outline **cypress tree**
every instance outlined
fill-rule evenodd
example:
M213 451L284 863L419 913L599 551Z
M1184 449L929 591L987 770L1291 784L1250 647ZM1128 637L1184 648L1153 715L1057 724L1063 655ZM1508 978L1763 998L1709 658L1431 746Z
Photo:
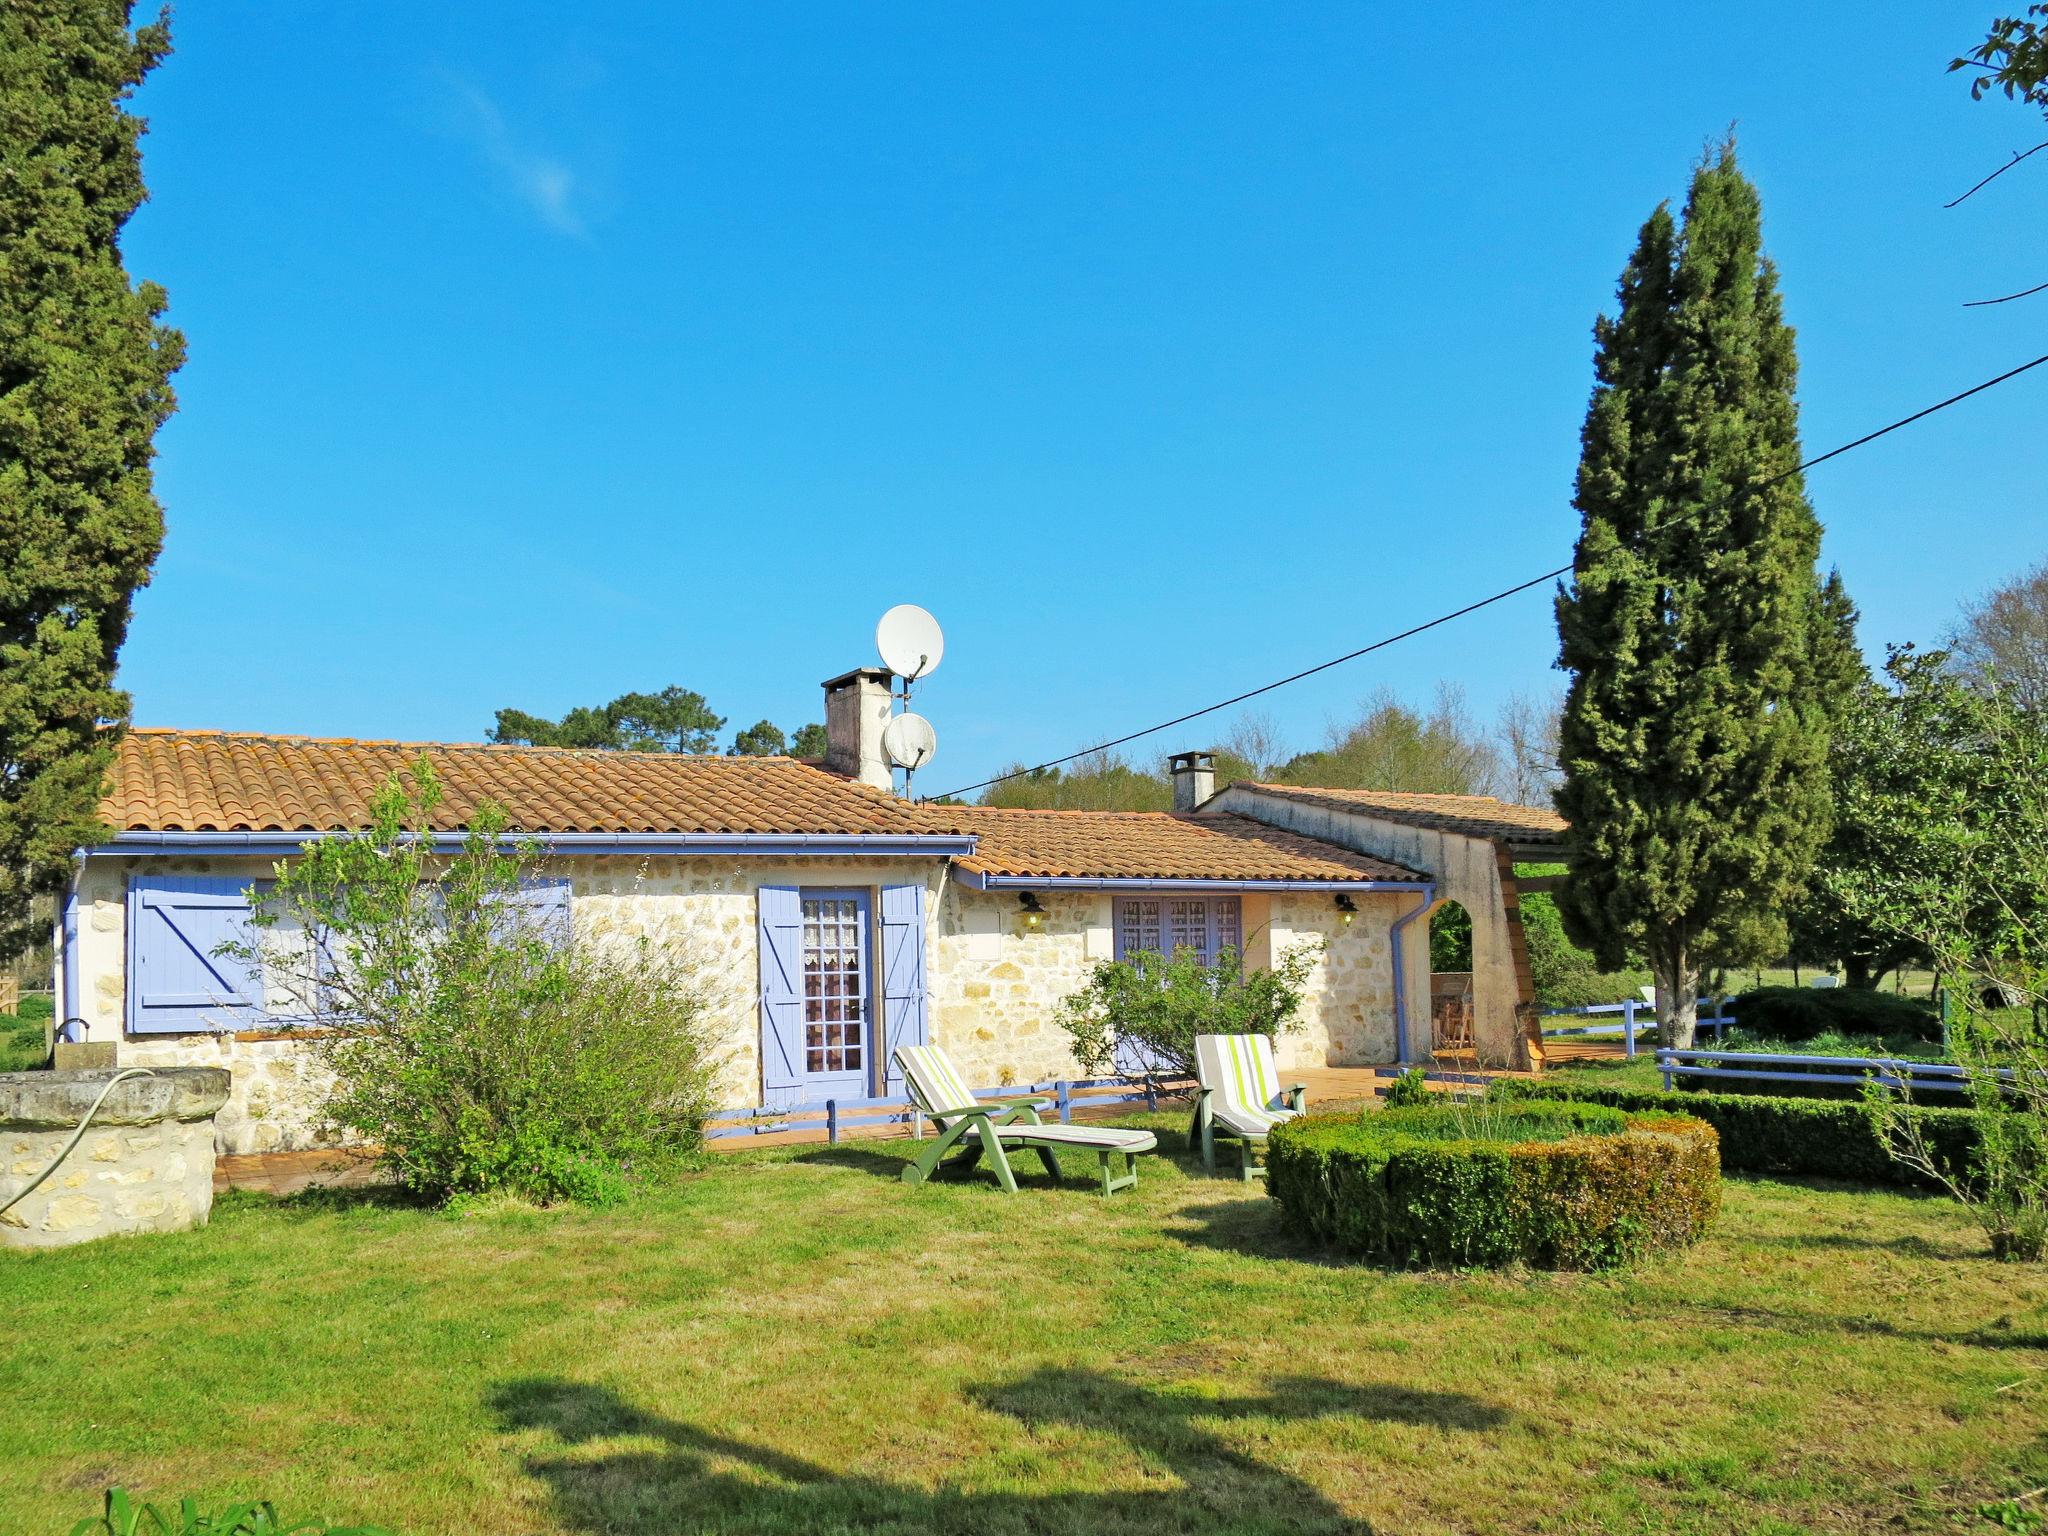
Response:
M1585 422L1575 503L1583 517L1571 584L1559 592L1560 667L1571 675L1561 728L1560 812L1570 820L1568 879L1560 901L1569 931L1611 970L1639 955L1655 976L1662 1038L1690 1046L1703 967L1775 958L1785 952L1785 908L1801 890L1830 827L1827 747L1834 719L1864 669L1853 642L1854 612L1837 576L1816 576L1821 531L1798 475L1764 486L1799 463L1795 351L1772 264L1763 256L1759 194L1739 170L1732 141L1696 168L1681 226L1662 205L1648 219L1619 284L1619 311L1596 322L1596 383Z
M135 588L146 582L161 544L164 520L152 489L153 435L175 405L168 381L183 358L183 338L159 321L167 298L155 284L130 285L118 248L121 229L145 196L138 143L145 124L122 105L170 47L165 19L131 32L128 0L7 0L0 7L0 956L16 954L31 940L31 898L63 887L71 851L97 834L96 807L112 747L104 726L125 724L130 701L112 682Z

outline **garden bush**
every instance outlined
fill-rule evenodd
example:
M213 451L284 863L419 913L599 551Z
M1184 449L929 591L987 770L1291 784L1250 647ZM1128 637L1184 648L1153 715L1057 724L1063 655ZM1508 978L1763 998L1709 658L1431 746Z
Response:
M375 828L366 836L323 839L285 867L254 916L255 938L238 948L302 1006L315 1049L335 1076L326 1116L368 1140L403 1185L431 1199L505 1193L541 1203L565 1200L607 1205L698 1151L715 1081L713 995L694 952L676 943L579 937L561 911L531 900L543 868L536 845L505 840L503 811L480 805L459 854L442 860L414 833L428 825L440 792L424 759L410 781L387 784L374 801Z
M1297 1026L1306 981L1325 948L1320 939L1291 944L1271 970L1244 967L1239 949L1225 947L1210 964L1186 947L1171 956L1141 951L1095 965L1086 985L1061 1001L1057 1017L1084 1072L1100 1075L1151 1072L1171 1078L1194 1076L1195 1036L1202 1034L1283 1034Z
M1926 1001L1872 990L1838 988L1763 987L1730 998L1727 1010L1738 1026L1750 1035L1797 1042L1829 1034L1883 1037L1939 1045L1942 1040L1941 1020Z
M1268 1188L1297 1232L1361 1257L1396 1265L1500 1266L1519 1263L1554 1269L1605 1269L1700 1237L1719 1209L1719 1162L1713 1129L1698 1120L1669 1113L1634 1114L1588 1102L1533 1102L1403 1107L1352 1117L1305 1117L1276 1126L1269 1139Z
M1669 1112L1675 1108L1712 1126L1719 1135L1721 1166L1730 1171L1822 1177L1862 1183L1932 1187L1932 1182L1896 1161L1866 1106L1858 1102L1721 1093L1677 1095L1660 1092L1599 1087L1561 1079L1549 1080L1497 1079L1488 1092L1494 1102L1566 1102L1604 1106L1630 1113ZM1977 1111L1964 1108L1930 1108L1922 1111L1929 1141L1944 1165L1962 1174L1969 1170L1977 1143Z

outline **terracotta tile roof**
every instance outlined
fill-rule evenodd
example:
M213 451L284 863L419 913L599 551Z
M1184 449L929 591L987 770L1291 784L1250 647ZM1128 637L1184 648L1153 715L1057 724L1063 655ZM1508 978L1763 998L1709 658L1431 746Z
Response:
M1097 878L1166 878L1215 880L1416 881L1424 877L1392 863L1264 825L1238 815L1009 810L934 807L927 810L944 828L973 832L979 839L975 852L957 861L962 869L997 876Z
M423 755L433 764L446 795L435 816L435 830L454 831L466 826L483 800L504 804L516 831L623 833L907 833L931 830L915 806L792 758L732 758L464 744L408 743L143 728L130 731L120 741L101 820L118 830L299 832L359 829L367 825L370 798L384 782Z
M1492 796L1415 793L1332 788L1320 788L1246 782L1231 787L1368 815L1387 821L1519 844L1560 843L1568 822L1552 810L1509 803Z

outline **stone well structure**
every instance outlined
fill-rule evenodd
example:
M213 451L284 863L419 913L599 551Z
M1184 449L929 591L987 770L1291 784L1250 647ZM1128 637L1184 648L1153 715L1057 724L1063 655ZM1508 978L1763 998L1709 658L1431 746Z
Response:
M110 1088L75 1147L64 1150L115 1074L111 1069L0 1074L0 1204L11 1200L62 1153L62 1161L38 1187L0 1214L0 1247L53 1248L124 1233L180 1230L205 1223L212 1205L216 1114L228 1099L231 1074L219 1068L177 1066L126 1079Z

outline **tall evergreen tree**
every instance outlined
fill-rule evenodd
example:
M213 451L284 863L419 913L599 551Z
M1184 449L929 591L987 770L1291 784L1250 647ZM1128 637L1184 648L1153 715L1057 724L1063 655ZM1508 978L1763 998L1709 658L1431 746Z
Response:
M152 488L153 436L175 405L168 380L183 359L183 337L160 321L167 297L155 284L131 285L120 256L120 232L145 195L138 143L145 124L123 104L170 47L165 19L131 32L128 0L6 0L0 7L0 955L16 954L31 940L31 898L62 887L71 851L97 834L96 808L112 747L104 726L125 724L131 705L113 679L135 589L147 581L162 540L163 517Z
M1570 932L1612 970L1639 954L1655 976L1664 1040L1690 1046L1702 968L1782 955L1785 907L1800 892L1829 829L1828 741L1835 716L1864 673L1853 639L1854 614L1838 577L1816 578L1821 531L1798 475L1764 486L1799 463L1793 330L1784 322L1776 272L1762 252L1760 201L1728 143L1696 168L1681 227L1661 205L1646 223L1619 285L1619 312L1596 322L1596 383L1583 431L1576 504L1584 517L1571 584L1559 593L1560 664L1571 677L1561 728L1559 810L1571 821L1569 875L1561 904Z

